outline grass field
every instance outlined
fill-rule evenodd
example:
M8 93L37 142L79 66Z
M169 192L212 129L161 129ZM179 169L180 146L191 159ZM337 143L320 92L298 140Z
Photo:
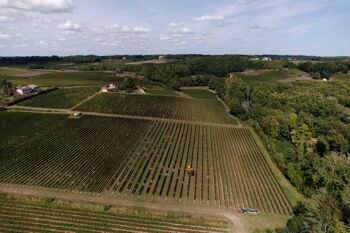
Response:
M147 89L145 90L147 94L156 95L172 96L178 96L174 91L167 89Z
M79 106L74 110L84 111L117 114L136 116L142 116L162 118L183 120L198 121L217 123L227 123L236 124L235 120L229 117L225 110L224 106L218 100L199 100L166 96L139 95L119 94L110 93L97 96Z
M0 194L0 231L3 232L228 232L229 226L226 221L213 219L208 217L197 217L181 214L158 212L154 211L152 212L144 210L140 211L131 208L127 209L118 207L108 206L108 207L95 204L85 204L73 202L58 201L51 199L42 199L30 197L12 197Z
M216 95L213 93L207 90L203 89L182 89L184 90L180 90L193 98L200 99L217 99Z
M94 87L83 87L81 88L71 88L59 89L49 92L45 94L34 97L18 103L18 105L35 107L52 108L70 108L74 106L82 101L86 98L98 92L100 88Z
M105 193L114 193L115 197L132 198L138 197L145 200L170 201L227 208L242 207L258 208L266 213L290 214L291 206L249 130L245 128L237 128L225 126L214 126L198 124L116 118L108 117L84 116L79 119L71 119L64 115L30 113L0 112L0 120L1 143L6 150L1 150L0 163L0 182L27 185L31 185L70 191ZM195 170L195 176L189 178L184 171L187 164L192 164ZM12 128L20 122L22 129L18 131Z
M350 82L350 74L340 74L342 75L337 75L332 77L331 80L333 80L347 84L349 84Z
M249 83L254 82L262 82L277 81L285 79L290 78L290 77L286 72L273 70L274 71L262 71L251 73L236 73L236 76L240 78L244 81Z
M0 67L0 77L2 76L13 75L22 73L26 71L26 70L22 68L10 67Z
M112 74L100 72L54 72L52 73L46 74L38 76L30 77L23 77L7 76L6 79L7 79L15 84L23 84L21 85L35 84L41 86L90 86L103 85L112 82L117 82L122 80L117 78Z

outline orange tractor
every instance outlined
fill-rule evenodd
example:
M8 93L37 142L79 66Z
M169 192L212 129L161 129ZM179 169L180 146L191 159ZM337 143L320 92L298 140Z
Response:
M189 164L186 169L186 172L189 177L194 176L194 170L191 164Z

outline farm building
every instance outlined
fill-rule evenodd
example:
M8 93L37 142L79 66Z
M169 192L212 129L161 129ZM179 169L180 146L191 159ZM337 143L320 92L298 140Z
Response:
M260 60L265 61L271 61L273 60L269 57L264 57Z
M17 87L16 92L17 94L22 95L26 94L31 93L37 92L38 88L36 85L31 84L31 85L21 87Z
M105 93L111 92L115 90L116 90L117 86L116 88L116 85L112 84L108 84L108 85L103 86L100 91L100 92Z

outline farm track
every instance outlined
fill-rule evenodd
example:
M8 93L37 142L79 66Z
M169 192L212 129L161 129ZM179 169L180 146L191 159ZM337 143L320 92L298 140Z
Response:
M77 104L73 106L70 108L69 109L69 110L73 110L72 109L77 107L93 98L99 94L100 94L100 92L96 92L96 93L88 97Z

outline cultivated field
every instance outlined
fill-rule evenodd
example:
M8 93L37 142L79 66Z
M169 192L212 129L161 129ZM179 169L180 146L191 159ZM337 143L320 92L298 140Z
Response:
M279 70L260 70L248 72L243 72L235 73L236 76L240 78L244 81L249 83L258 82L270 82L274 81L285 82L301 80L312 80L308 74L304 72L297 69L283 69Z
M149 212L126 211L125 209L117 209L113 207L103 208L102 206L90 205L85 206L81 204L75 203L55 202L55 200L45 200L17 199L8 197L4 195L0 194L0 231L3 232L228 232L228 226L227 222L208 218L200 218L162 213L164 214Z
M15 84L23 84L21 85L35 84L41 86L58 86L62 87L69 86L91 86L102 85L113 82L118 82L123 81L123 79L117 78L113 74L101 72L54 72L52 73L44 74L39 76L29 77L22 77L6 76L6 80L7 79Z
M95 87L83 87L81 88L71 88L59 89L49 92L45 94L34 97L18 103L18 105L35 107L52 108L59 108L61 109L66 108L70 108L74 106L95 93L99 92L99 88Z
M146 201L154 200L186 203L227 208L242 207L253 207L269 213L282 214L289 214L291 209L290 205L248 129L230 126L216 126L188 123L129 119L109 117L83 116L79 119L72 119L64 115L31 113L1 112L0 117L1 140L7 150L3 150L0 157L0 182L5 183L40 186L62 190L104 194L114 194L116 198L140 198ZM192 164L195 170L195 176L189 178L184 171L187 164ZM19 132L12 129L22 118L22 128ZM50 123L50 127L31 127L40 124Z
M0 67L0 76L13 75L20 74L26 72L27 70L22 68L12 67Z
M192 98L203 99L217 99L216 95L210 91L209 90L201 89L182 89L181 92L182 92L192 97Z
M84 103L74 110L103 113L116 114L135 116L155 117L160 118L206 122L236 124L235 120L231 118L226 114L224 106L218 100L199 100L166 96L140 95L120 94L111 93L107 94L101 94Z
M167 89L147 89L145 90L147 94L156 95L174 96L178 96L177 93L171 90Z

